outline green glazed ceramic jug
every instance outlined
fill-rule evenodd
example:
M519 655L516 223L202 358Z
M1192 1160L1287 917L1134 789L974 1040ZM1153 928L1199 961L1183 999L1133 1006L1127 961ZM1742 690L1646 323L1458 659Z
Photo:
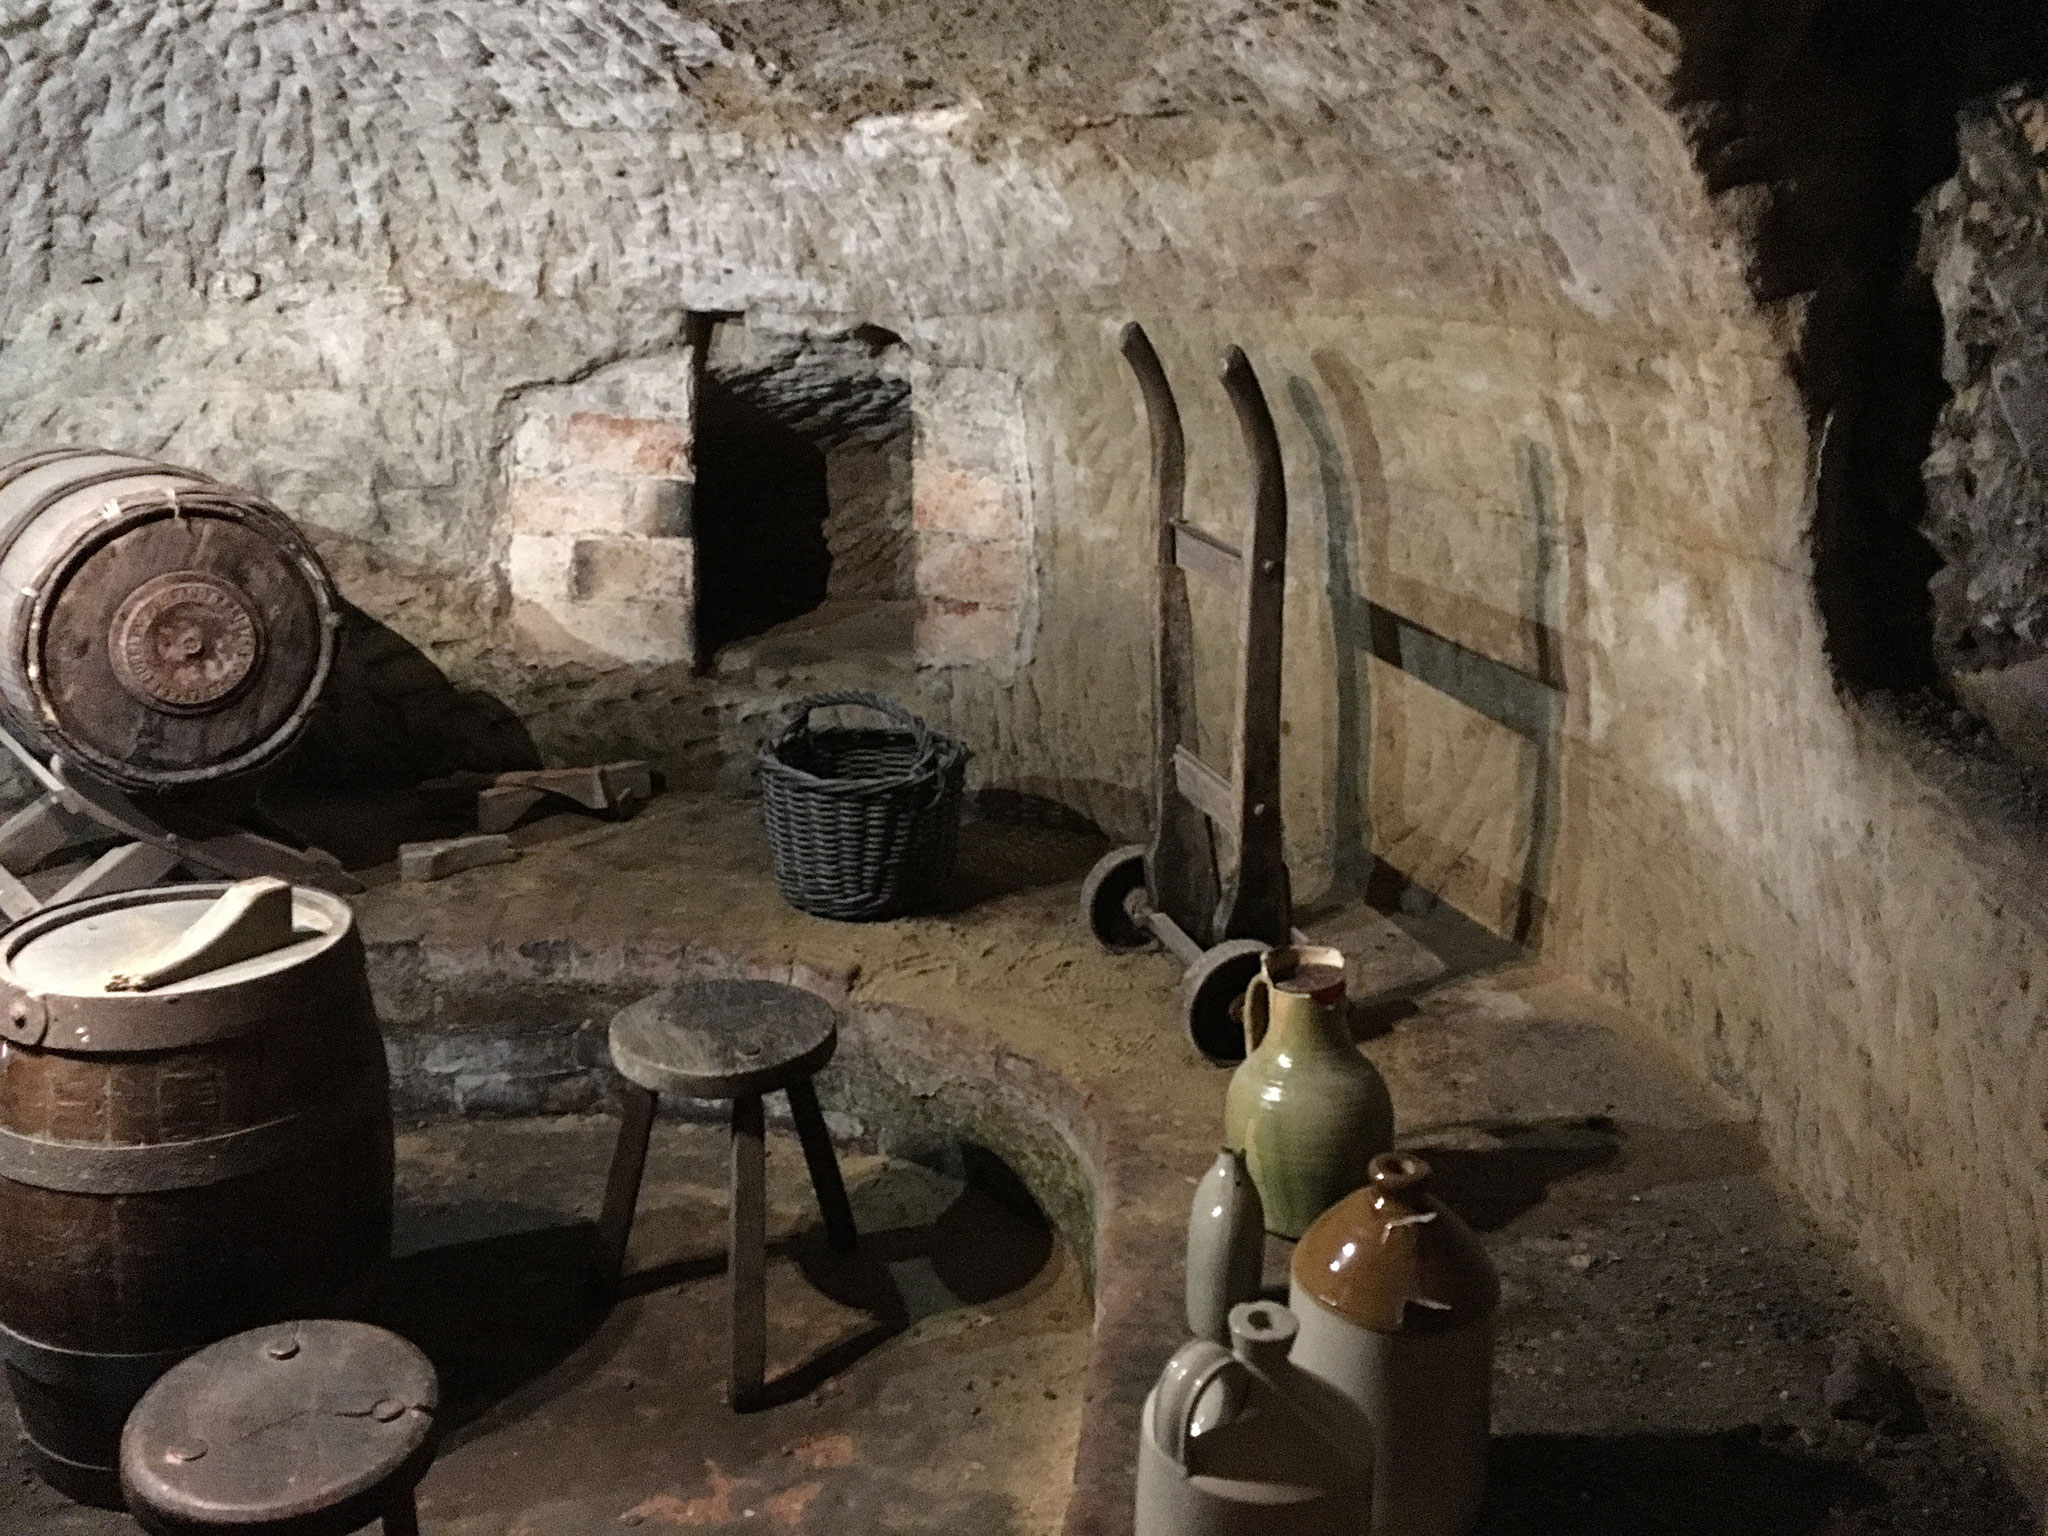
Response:
M1247 1054L1231 1080L1225 1105L1225 1145L1242 1151L1262 1203L1267 1231L1297 1240L1324 1210L1367 1182L1371 1158L1392 1148L1394 1112L1385 1082L1352 1042L1346 1007L1343 954L1335 949L1305 946L1269 950L1243 999Z

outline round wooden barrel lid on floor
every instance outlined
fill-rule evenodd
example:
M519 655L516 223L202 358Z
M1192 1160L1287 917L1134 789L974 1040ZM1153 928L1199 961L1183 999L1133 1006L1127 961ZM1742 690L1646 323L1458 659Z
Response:
M302 729L333 664L340 610L333 584L312 546L284 514L257 496L190 470L99 449L60 449L0 465L0 706L12 727L38 746L125 788L154 791L204 784L256 770L281 754Z
M380 1328L346 1321L302 1321L240 1334L197 1353L165 1374L138 1403L123 1432L120 1450L121 1487L133 1516L153 1536L346 1536L382 1516L391 1536L415 1531L412 1491L427 1470L434 1454L438 1384L431 1362L411 1343Z
M320 890L291 888L284 947L143 992L109 990L108 981L192 927L229 888L213 884L140 890L47 909L0 936L0 1312L0 1351L37 1470L64 1493L95 1503L119 1504L113 1461L122 1419L151 1380L190 1351L255 1325L345 1308L389 1253L392 1204L392 1135L383 1044L369 997L361 943L348 904Z

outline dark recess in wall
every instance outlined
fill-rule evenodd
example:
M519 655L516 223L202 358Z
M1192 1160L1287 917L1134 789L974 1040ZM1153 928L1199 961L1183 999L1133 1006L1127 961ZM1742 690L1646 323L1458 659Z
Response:
M823 529L830 510L824 452L804 437L708 376L703 383L698 405L696 482L692 516L698 563L698 652L707 665L720 647L808 612L824 600L832 564Z
M1947 388L1940 375L1941 317L1929 281L1914 265L1919 200L1956 169L1956 113L1964 102L2024 79L2048 80L2048 8L2032 0L1649 0L1681 34L1676 99L1713 192L1737 194L1748 227L1751 287L1762 303L1799 300L1806 308L1794 366L1812 421L1825 435L1812 543L1817 601L1835 674L1851 690L1920 688L1939 683L1927 583L1941 563L1919 528L1926 505L1920 470Z

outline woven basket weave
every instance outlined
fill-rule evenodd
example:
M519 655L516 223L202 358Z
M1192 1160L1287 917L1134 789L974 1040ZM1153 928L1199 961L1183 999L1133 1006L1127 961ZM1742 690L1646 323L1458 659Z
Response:
M815 916L861 922L900 915L929 900L952 866L957 850L967 748L887 698L849 690L809 696L794 706L784 727L761 748L759 762L764 814L778 887L788 903ZM891 726L811 728L813 711L840 705L860 706L889 718Z

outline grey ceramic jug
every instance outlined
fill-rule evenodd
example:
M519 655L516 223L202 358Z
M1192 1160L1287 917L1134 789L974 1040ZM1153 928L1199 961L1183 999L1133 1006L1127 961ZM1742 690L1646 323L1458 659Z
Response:
M1192 1335L1221 1345L1229 1340L1228 1317L1233 1306L1257 1297L1262 1279L1265 1237L1262 1204L1241 1152L1225 1147L1198 1183L1191 1207L1185 1271L1186 1317Z
M1234 1307L1229 1319L1233 1348L1198 1339L1175 1353L1145 1404L1141 1419L1134 1536L1363 1536L1370 1519L1370 1439L1352 1405L1288 1363L1298 1328L1291 1312L1276 1303L1254 1302Z

